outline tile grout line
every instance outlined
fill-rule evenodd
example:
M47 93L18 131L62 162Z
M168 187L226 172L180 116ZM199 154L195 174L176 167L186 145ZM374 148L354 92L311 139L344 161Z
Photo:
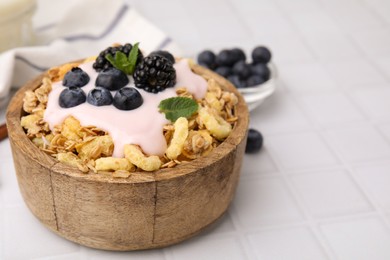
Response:
M324 132L326 131L322 126L315 122L308 116L306 112L301 106L300 102L296 100L296 96L292 95L292 98L301 111L310 122L312 122L316 129L316 132L327 145L328 147L337 158L339 158L341 165L346 171L348 175L368 202L369 202L375 211L377 211L381 218L384 222L390 231L390 221L387 220L386 216L376 200L376 199L371 196L366 191L366 189L362 186L353 173L353 169L340 152L335 145L329 145L333 142L329 140ZM371 124L370 120L363 123Z
M324 235L319 229L318 225L318 221L313 217L311 215L309 211L300 199L298 192L295 189L293 185L287 177L284 167L278 167L278 166L282 164L277 164L278 169L279 168L282 174L282 179L284 183L292 194L294 201L305 218L310 229L319 244L320 247L327 257L328 258L332 258L336 260L337 256L324 236ZM317 56L303 38L300 31L295 25L289 16L280 6L277 2L275 4L282 13L287 20L292 24L292 28L297 32L298 37L302 42L308 49L313 56L314 60L319 61ZM287 88L285 94L291 98L292 92ZM312 123L310 127L313 127L313 122L308 117L305 112L304 115L308 121ZM273 155L271 150L270 153L270 157L275 161L277 161L275 156ZM296 103L295 99L292 98L294 103ZM298 107L299 110L302 110L301 107ZM316 128L314 123L314 129ZM323 65L320 63L321 67Z
M380 207L376 204L376 200L374 200L366 193L364 188L360 184L353 175L350 166L345 161L338 151L335 151L333 147L329 145L328 139L324 137L323 130L315 121L314 123L311 118L301 106L297 100L293 92L287 89L287 96L290 96L309 122L311 122L314 127L315 132L320 136L322 140L332 152L339 160L342 166L347 169L347 174L355 184L359 190L370 204L372 208L378 212L381 219L384 223L389 229L389 224L383 212ZM316 237L325 248L330 252L334 254L334 252L330 246L329 241L323 237L324 234L320 231L318 226L321 221L315 220L309 214L310 225ZM284 182L288 183L290 189L294 194L296 202L300 200L295 197L297 196L296 191L293 186L289 179L284 178ZM301 209L303 208L307 219L308 213L304 205L300 205ZM303 42L307 45L306 41L298 30L298 34ZM294 23L290 20L288 15L285 16L293 23L293 28L297 30ZM318 57L315 55L312 56L322 65L321 61L318 61ZM343 94L349 97L350 96L346 94L344 89L341 90ZM270 150L270 156L273 157L272 152ZM359 107L353 101L353 105ZM284 168L280 170L284 173ZM361 52L360 47L358 50ZM366 116L363 117L367 118Z
M360 184L356 179L353 173L353 170L345 160L341 153L336 149L329 145L329 140L325 137L323 132L325 131L318 123L313 121L311 118L301 106L300 103L292 92L288 92L290 93L286 93L296 102L294 102L305 116L307 120L312 123L316 131L321 137L328 147L337 158L340 159L341 164L347 169L348 174L355 184L359 184L357 185L359 189L364 195L365 197L380 214L387 225L390 229L390 223L385 216L381 208L377 204L376 200L368 195L365 191L364 187L360 185ZM336 24L340 27L352 44L356 47L359 52L364 54L365 60L371 63L367 58L366 54L360 47L356 45L356 43L345 30L342 26L341 28L339 24L336 19ZM293 28L297 30L299 36L302 36L299 30L291 20L288 14L285 14L293 25ZM375 128L376 132L380 132L380 133L383 138L383 134L377 129L375 125L374 126L370 120L364 122L369 124ZM341 89L343 94L349 97L349 96L344 89ZM354 102L352 103L359 108L361 107ZM334 20L334 16L330 13L330 18L331 16ZM318 2L322 6L322 0ZM301 39L306 43L305 38ZM366 116L365 112L363 115ZM336 82L337 86L339 84Z
M376 8L371 5L370 5L365 1L358 0L358 1L362 7L374 16L374 17L379 18L380 23L381 22L383 26L388 26L390 25L388 21L382 16L382 14L377 11Z

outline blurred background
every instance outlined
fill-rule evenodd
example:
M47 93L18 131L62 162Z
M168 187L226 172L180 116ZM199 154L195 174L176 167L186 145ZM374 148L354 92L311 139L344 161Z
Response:
M264 145L260 152L245 155L240 184L231 208L219 223L204 233L179 245L157 250L123 253L108 252L90 249L74 244L51 233L36 220L25 206L18 190L8 140L0 142L0 259L268 259L390 259L390 12L390 1L386 0L184 0L126 0L127 10L135 10L143 21L149 21L164 41L146 48L151 49L160 46L174 50L175 54L195 58L202 50L209 49L218 54L221 50L238 47L244 50L249 60L254 46L266 46L272 51L274 90L264 101L251 111L250 126L264 134ZM46 47L60 38L77 33L78 26L82 30L92 11L73 9L83 1L69 0L38 0L36 10L28 8L25 18L32 14L32 27L25 25L23 33L24 41L14 43ZM55 58L48 56L31 60L41 67L48 67L61 60L97 54L105 44L104 37L95 45L90 42L88 48L77 50L78 43L67 37L66 55L61 55L61 48L56 49ZM105 10L94 8L96 23L111 24L121 13L105 15ZM0 67L11 73L16 69L24 69L17 64L10 69L2 62L12 51L0 53ZM71 27L73 31L66 31L61 23L64 19L75 22ZM0 109L0 123L4 122L5 108ZM28 47L19 53L27 56L31 54ZM12 79L15 88L24 81ZM132 27L126 32L125 25L120 31L133 34ZM21 0L22 6L35 1ZM136 31L139 36L144 27L140 26ZM122 5L121 1L109 1L113 4ZM78 17L69 20L76 10ZM0 30L5 26L0 17ZM11 14L8 8L3 14ZM127 38L121 34L118 39ZM1 37L0 46L5 42Z

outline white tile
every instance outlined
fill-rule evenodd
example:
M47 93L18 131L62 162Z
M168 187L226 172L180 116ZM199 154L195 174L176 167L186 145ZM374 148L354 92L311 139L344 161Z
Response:
M151 260L161 260L165 259L164 256L163 251L159 249L139 251L125 252L118 252L98 250L90 248L83 247L82 250L84 255L83 259L94 260L104 260L108 259L117 260L134 259Z
M4 139L6 140L0 141L0 158L4 159L7 158L7 159L12 158L12 154L10 144L9 139Z
M0 259L5 259L4 250L4 239L5 241L4 232L4 220L3 222L4 216L4 208L3 210L1 203L1 199L0 201Z
M242 0L233 0L229 1L232 3L232 8L234 8L234 10L240 14L240 17L244 17L249 14L260 14L272 12L276 12L278 11L278 7L276 6L274 2L267 0L247 0L244 5Z
M62 255L57 255L45 257L34 258L34 260L79 260L83 259L83 257L81 253L79 252L75 253L74 253Z
M285 94L282 90L278 89L273 95L260 106L255 110L251 114L251 125L260 131L264 134L270 134L287 132L305 130L313 128L310 123L299 109L292 99Z
M372 56L379 57L386 54L390 54L390 47L389 49L390 41L390 28L377 28L379 29L366 30L358 32L354 32L351 34L353 38L358 45L368 56Z
M367 166L356 166L354 169L354 173L357 177L359 182L364 189L366 189L376 202L380 204L380 206L387 210L390 210L390 188L389 190L390 184L390 162L386 163L376 163L375 165Z
M350 101L345 95L340 92L333 92L331 93L313 94L303 95L299 95L298 98L303 105L306 112L311 118L312 120L324 125L331 124L340 124L355 121L365 120L362 114Z
M230 6L225 4L226 3L222 0L209 1L202 0L198 1L190 1L182 2L186 11L187 17L192 18L190 19L196 23L193 24L199 33L203 43L208 47L207 43L215 41L224 42L231 41L237 39L245 39L249 38L247 29L238 18L238 16ZM218 19L215 19L215 10L218 10ZM207 4L207 8L203 7ZM198 18L202 16L202 20Z
M371 118L378 119L382 119L388 121L390 118L390 86L386 86L388 85L380 87L374 88L371 86L367 86L367 88L357 90L351 93L352 97L355 101Z
M8 138L1 141L0 142L0 161L12 161L12 156L11 147L9 141L9 139Z
M267 137L267 144L271 154L275 159L276 163L280 164L283 168L291 170L292 169L303 169L313 167L330 166L338 164L338 160L331 152L319 135L310 132L308 133L302 133L283 135L275 135Z
M377 159L390 158L390 146L382 136L374 129L370 126L363 125L359 125L354 127L346 127L328 131L327 135L332 144L341 154L346 161L350 162L354 162L367 161Z
M241 229L253 230L254 229L276 224L296 222L302 220L302 215L286 186L279 178L263 178L259 180L241 180L237 193L230 211L233 220L237 220Z
M349 32L354 31L359 31L373 29L383 27L383 24L380 17L378 20L378 16L368 8L366 6L362 5L358 1L350 2L350 3L342 9L340 6L333 4L327 11L331 13L334 18L337 22L344 30Z
M294 228L290 229L281 229L259 232L248 236L251 246L255 252L258 259L277 260L287 259L292 260L310 260L314 259L319 260L324 259L328 259L326 255L313 234L307 228Z
M10 158L9 160L2 160L0 166L0 201L3 200L3 205L6 206L24 205L23 199L20 192L16 177L16 174L14 168L13 162Z
M367 86L371 84L378 84L387 82L385 79L368 61L361 58L354 58L352 59L345 60L334 62L329 62L324 64L326 68L339 85L344 88L347 87L355 87L361 85L365 85Z
M380 18L390 23L390 18L388 14L390 9L390 2L386 0L363 0L364 4L370 8L373 9L374 12L380 16Z
M35 218L27 208L23 206L24 207L10 207L6 209L4 217L4 254L6 259L20 259L35 258L56 255L69 254L79 251L80 246L65 239L57 235L48 229Z
M385 76L389 79L390 79L390 54L386 55L385 55L378 57L374 57L371 59L372 61Z
M317 34L326 32L331 33L333 32L340 33L340 29L338 25L334 21L326 12L317 10L317 11L305 13L304 14L300 13L290 15L293 22L298 29L305 34L310 34L315 33Z
M236 238L228 237L223 238L199 237L195 237L195 238L169 248L171 255L169 259L176 260L180 260L184 259L189 260L208 259L212 260L217 259L224 259L229 260L242 259L245 253L243 251L239 242Z
M359 51L357 50L352 41L348 38L343 33L331 32L307 32L304 36L305 41L316 57L323 61L334 60L342 60L348 58L356 57L360 55Z
M299 64L279 66L279 75L281 80L288 89L293 92L302 93L315 93L327 91L336 89L336 84L328 72L318 63L307 63L303 64Z
M390 142L390 123L386 123L388 124L379 125L378 127L381 133L384 135L388 142Z
M221 218L215 223L214 223L209 227L205 230L200 233L201 236L211 236L229 233L235 232L236 230L230 215L230 211L226 212L224 216Z
M329 244L339 259L343 259L366 260L370 259L381 260L385 260L390 259L390 232L383 222L375 218L366 218L364 219L349 220L344 222L330 223L323 224L321 228Z
M243 161L241 172L241 176L243 177L254 176L258 176L277 172L277 168L274 163L269 154L266 147L265 146L264 148L265 144L260 152L253 154L245 154Z
M339 170L337 171L327 171L291 176L291 182L300 195L300 196L306 207L313 216L318 217L329 217L341 215L349 215L372 210L370 203L365 198L363 194L359 189L354 182L346 172Z
M257 41L256 45L262 45L266 46L271 50L272 54L272 60L276 65L286 63L293 63L314 62L314 58L312 54L305 45L302 41L299 36L294 33L288 33L290 34L272 35L263 37ZM252 50L254 46L253 45L249 48ZM295 51L290 51L293 49Z
M250 32L254 38L260 41L264 38L274 35L284 35L289 34L294 32L294 29L291 24L288 20L279 10L265 12L260 15L257 13L249 13L241 18L244 20L246 27L250 28Z
M302 14L316 12L321 9L321 6L317 0L297 0L293 1L285 0L278 0L275 2L278 2L280 8L287 14L292 14L290 13L297 14Z

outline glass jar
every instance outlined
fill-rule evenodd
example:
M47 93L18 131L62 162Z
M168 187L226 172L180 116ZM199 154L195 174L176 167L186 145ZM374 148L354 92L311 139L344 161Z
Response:
M15 47L29 45L33 43L34 38L33 34L32 21L32 17L34 12L36 8L36 0L0 0L0 52Z

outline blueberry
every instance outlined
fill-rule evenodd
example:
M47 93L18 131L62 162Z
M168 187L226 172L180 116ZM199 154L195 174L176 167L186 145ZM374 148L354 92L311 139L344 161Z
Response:
M167 51L160 50L150 53L149 57L150 56L159 56L167 59L173 64L175 63L175 59L173 55Z
M247 138L247 142L245 150L245 153L254 153L258 152L262 148L263 142L263 138L262 134L258 131L254 129L249 129Z
M258 75L253 75L249 77L246 81L247 86L250 87L254 86L259 85L265 82L264 78Z
M103 71L99 73L96 79L95 85L98 86L105 88L111 91L118 90L120 89L129 83L129 79L125 73L113 67L110 67L103 70Z
M73 68L65 74L63 81L63 85L67 87L82 87L86 85L89 82L90 78L87 73L82 70L82 69L78 67L75 67Z
M222 66L223 67L219 67L215 69L215 72L220 75L226 78L231 75L232 71L230 67Z
M113 105L117 108L121 110L131 110L135 109L139 107L143 104L143 99L140 93L134 88L125 87L116 92L115 96L114 97Z
M246 86L246 82L240 79L241 78L237 75L230 75L227 79L237 88L245 88Z
M270 74L271 74L270 70L266 64L259 63L257 64L253 64L251 67L252 73L253 75L257 75L261 76L264 80L265 81L266 81L270 78Z
M198 54L198 55L197 59L199 64L203 66L207 67L211 69L213 69L215 68L216 58L215 54L211 51L209 50L205 50Z
M233 56L231 51L229 50L222 50L221 53L220 51L216 57L216 64L219 66L229 66L229 67L233 65L235 61L234 56Z
M245 63L245 61L240 61L235 64L234 64L233 68L233 72L234 74L239 76L240 78L244 80L248 78L252 74L251 67L249 64Z
M85 102L86 100L86 96L84 92L81 88L77 87L70 87L65 89L60 93L59 100L59 105L63 108L68 108L77 106Z
M90 91L87 96L87 102L92 105L96 106L100 106L111 105L113 102L113 98L111 92L105 88L101 87L98 86L91 90Z
M271 53L268 48L267 48L263 46L257 46L252 52L252 57L253 63L264 63L264 64L268 63L271 59Z
M239 61L244 61L246 60L246 56L243 50L239 48L233 48L231 51L231 55L233 56L234 62L235 63Z

